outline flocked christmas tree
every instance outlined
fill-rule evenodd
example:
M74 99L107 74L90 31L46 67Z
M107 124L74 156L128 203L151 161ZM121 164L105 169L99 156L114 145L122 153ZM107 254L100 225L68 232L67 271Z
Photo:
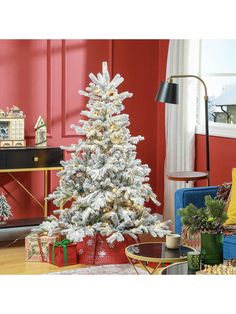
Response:
M58 207L62 206L65 208L54 211L60 217L51 216L40 225L40 230L48 231L49 235L59 231L72 241L76 242L81 241L87 235L92 235L99 233L107 237L108 243L124 240L124 233L137 239L137 234L148 233L155 237L164 235L170 232L168 226L170 222L160 222L160 215L150 213L150 208L145 207L145 202L151 199L156 205L160 204L148 183L150 170L147 165L142 165L141 160L136 159L136 144L144 138L141 136L131 137L128 127L130 123L128 114L120 114L124 108L123 100L133 96L128 92L118 93L117 87L123 82L123 78L118 74L111 80L107 69L107 62L102 63L102 73L89 75L91 82L85 91L78 91L82 95L88 97L87 110L80 112L89 119L79 121L79 125L71 125L80 138L77 144L63 148L72 151L70 160L61 162L64 169L58 173L60 180L59 187L48 197Z
M13 216L11 210L11 208L6 199L3 193L0 196L0 222L4 222L8 220L9 218Z

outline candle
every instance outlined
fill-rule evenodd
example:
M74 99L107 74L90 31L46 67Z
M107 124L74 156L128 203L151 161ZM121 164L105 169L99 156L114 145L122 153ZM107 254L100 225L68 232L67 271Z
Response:
M200 252L197 251L187 252L188 269L191 270L197 271L200 270L201 266L201 257Z

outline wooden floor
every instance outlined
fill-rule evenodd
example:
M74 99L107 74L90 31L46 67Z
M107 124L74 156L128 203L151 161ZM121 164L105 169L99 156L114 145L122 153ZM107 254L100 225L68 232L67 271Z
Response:
M48 263L44 262L25 262L25 249L23 245L19 246L4 248L0 248L0 274L10 275L13 274L31 275L34 274L46 274L52 272L57 272L65 270L77 269L83 267L87 267L89 266L79 264L70 266L62 267L58 267ZM157 240L146 236L139 240L142 242L157 241Z
M25 250L23 245L18 247L4 248L0 248L0 274L6 274L4 275L15 274L46 274L52 272L56 272L60 271L80 268L86 265L78 265L80 264L70 266L62 267L58 267L48 263L44 262L25 262Z

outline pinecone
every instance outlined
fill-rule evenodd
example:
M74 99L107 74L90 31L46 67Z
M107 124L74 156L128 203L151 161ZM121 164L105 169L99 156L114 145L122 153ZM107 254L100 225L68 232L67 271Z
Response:
M218 186L218 188L215 199L219 200L223 200L223 201L227 202L228 198L229 197L232 185L231 183L225 183L225 184Z

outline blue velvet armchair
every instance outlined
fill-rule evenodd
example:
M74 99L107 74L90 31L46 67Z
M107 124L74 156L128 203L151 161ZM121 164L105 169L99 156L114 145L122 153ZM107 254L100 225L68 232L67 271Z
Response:
M182 208L186 207L189 203L191 203L198 207L203 207L204 205L204 198L206 195L210 195L213 197L215 197L217 191L217 187L215 186L212 186L208 187L204 187L186 188L177 190L175 194L175 232L179 234L181 234L181 230L182 228L180 216L178 214L179 209ZM236 259L236 235L229 235L224 237L224 259Z

